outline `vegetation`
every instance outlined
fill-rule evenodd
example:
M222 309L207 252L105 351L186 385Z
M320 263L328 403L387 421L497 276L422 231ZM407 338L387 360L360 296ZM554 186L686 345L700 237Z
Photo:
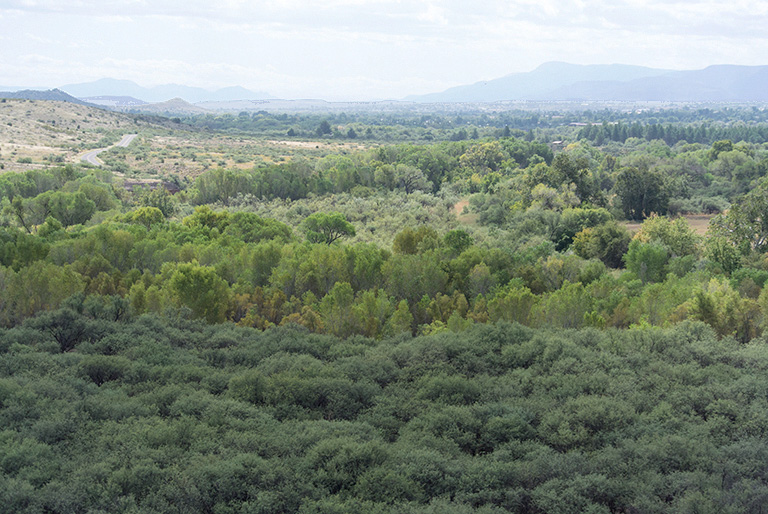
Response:
M315 335L294 326L260 331L228 325L208 326L176 316L116 316L113 304L71 298L64 307L0 332L1 489L6 511L19 513L107 511L114 512L563 512L757 512L767 493L764 473L768 358L763 340L746 345L719 336L702 322L690 322L666 329L645 326L626 330L531 330L515 324L476 325L465 332L376 340L360 337L344 339Z
M383 117L377 134L430 130L441 137L373 141L353 149L346 140L364 140L376 120L365 115L249 115L184 120L234 139L292 126L293 136L343 142L285 159L236 162L238 155L183 179L160 181L131 182L131 161L154 144L149 132L132 148L113 150L105 170L50 162L44 167L0 174L0 495L11 512L647 512L754 512L764 501L764 332L768 324L768 224L768 143L759 138L764 111L666 111L651 113L571 113L594 124L567 128L554 114L535 118L543 127L516 132L533 113L466 114L467 137L451 137L456 115ZM710 215L710 230L696 232L680 214ZM671 133L696 134L705 125L701 142L665 141ZM664 137L648 139L655 125L664 127Z

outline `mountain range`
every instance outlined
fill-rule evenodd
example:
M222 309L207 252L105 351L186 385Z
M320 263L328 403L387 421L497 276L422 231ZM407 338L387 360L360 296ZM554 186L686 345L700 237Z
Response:
M768 101L768 66L714 65L701 70L676 71L618 64L606 65L577 65L559 62L550 62L542 65L530 72L512 74L496 79L451 88L442 92L407 97L406 100L417 102L488 102L511 101L631 101L694 102L759 102Z
M559 62L548 62L529 72L511 74L500 78L451 88L441 92L407 97L401 101L391 102L402 108L412 105L436 103L481 103L526 101L545 102L768 102L768 66L715 65L699 70L678 71L620 64L602 65L578 65ZM285 103L264 92L256 92L237 86L211 91L202 88L170 84L146 88L128 80L102 79L92 82L65 85L51 91L60 96L66 93L79 99L113 109L144 110L144 103L154 104L174 100L176 108L181 99L202 108L214 110L241 109L245 110L264 109L274 101ZM371 102L358 102L345 107L351 110L371 107ZM35 98L39 93L31 90L23 92L27 98ZM332 105L347 105L343 101ZM294 109L296 101L290 101ZM0 95L12 96L9 92ZM184 108L188 112L192 105ZM63 98L50 99L75 100Z
M161 85L149 88L143 87L129 80L121 80L106 78L91 82L65 85L58 88L76 97L81 98L103 96L119 96L132 97L150 103L162 102L177 98L182 98L188 102L246 100L257 100L275 98L267 93L261 92L254 92L238 86L228 87L212 91L201 88L174 84Z

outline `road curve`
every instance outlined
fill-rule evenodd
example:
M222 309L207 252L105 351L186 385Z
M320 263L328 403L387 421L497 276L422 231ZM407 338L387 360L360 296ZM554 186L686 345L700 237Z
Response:
M128 134L123 136L121 140L116 144L106 148L89 151L81 156L81 161L96 166L100 166L103 164L97 157L100 153L105 151L114 146L121 147L127 147L133 140L138 134Z

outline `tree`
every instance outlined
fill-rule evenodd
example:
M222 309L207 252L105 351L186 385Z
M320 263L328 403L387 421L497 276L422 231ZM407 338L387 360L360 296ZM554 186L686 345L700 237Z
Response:
M329 213L316 213L311 215L305 219L302 225L308 241L314 243L324 243L329 245L341 238L355 235L355 229L353 225L347 221L343 214L336 212Z
M748 193L734 203L726 215L719 215L711 221L711 225L713 233L726 239L744 252L753 249L762 253L768 246L768 196L768 181L764 181L759 186Z
M332 133L332 129L329 122L327 120L323 120L318 127L316 131L316 135L319 137L330 134Z
M444 239L445 244L452 250L455 255L458 255L473 244L473 239L464 229L454 229L445 234Z
M73 350L76 345L82 340L87 339L92 330L92 324L85 318L71 309L67 308L63 308L52 311L44 312L34 318L27 321L24 325L49 333L53 339L57 342L60 348L61 352L67 352Z
M51 215L67 226L85 223L92 216L96 209L96 204L85 196L85 194L79 191L74 193L67 193L62 191L58 191L50 195L50 203L49 203Z
M701 237L696 234L690 227L684 218L678 218L672 221L665 217L653 214L644 221L639 232L634 237L642 242L659 242L669 248L673 255L680 256L693 255L697 253Z
M717 159L720 153L733 151L734 147L732 140L720 140L714 142L710 150L707 155L710 160L713 161Z
M402 333L412 333L413 316L410 311L406 300L401 300L393 314L387 322L384 328L384 334L390 336Z
M625 216L629 219L641 220L654 212L660 214L666 214L668 205L668 192L663 177L660 173L631 167L626 167L618 174L614 190L621 203Z
M179 264L170 277L169 284L179 304L190 308L195 318L203 318L209 323L221 323L226 319L226 315L229 304L230 291L226 282L218 276L213 268L205 266L199 266L196 262Z
M594 227L586 228L574 236L572 248L576 254L586 259L597 258L610 267L615 268L621 267L622 259L628 248L631 238L630 234L626 228L614 221L610 221Z
M164 222L164 216L161 210L155 207L141 207L126 215L126 220L130 222L143 225L149 230L155 225Z
M419 190L428 192L432 190L432 185L427 179L423 172L419 168L402 164L398 164L395 170L395 179L399 187L403 189L408 194L412 193Z
M415 230L407 226L396 235L393 242L393 252L399 254L416 254L427 250L436 248L439 244L439 238L437 232L432 227L426 226L422 226Z
M669 259L668 251L666 247L657 243L644 243L635 238L629 245L629 249L625 256L626 265L628 270L636 274L644 284L650 282L659 282L663 280L665 276L667 263Z

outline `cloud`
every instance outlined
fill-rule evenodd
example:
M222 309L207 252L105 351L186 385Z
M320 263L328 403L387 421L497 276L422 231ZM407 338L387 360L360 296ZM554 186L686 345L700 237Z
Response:
M53 80L52 85L111 76L129 78L141 83L183 82L201 86L243 85L281 95L319 96L322 92L338 95L391 97L494 78L513 72L528 71L545 61L558 60L584 64L617 62L678 69L702 67L712 63L764 64L768 49L768 2L755 0L612 0L479 0L470 4L463 0L328 0L321 2L302 0L245 1L227 0L214 4L207 0L75 0L4 0L0 9L0 32L5 38L0 63L0 82ZM35 54L53 59L34 68L19 56Z

